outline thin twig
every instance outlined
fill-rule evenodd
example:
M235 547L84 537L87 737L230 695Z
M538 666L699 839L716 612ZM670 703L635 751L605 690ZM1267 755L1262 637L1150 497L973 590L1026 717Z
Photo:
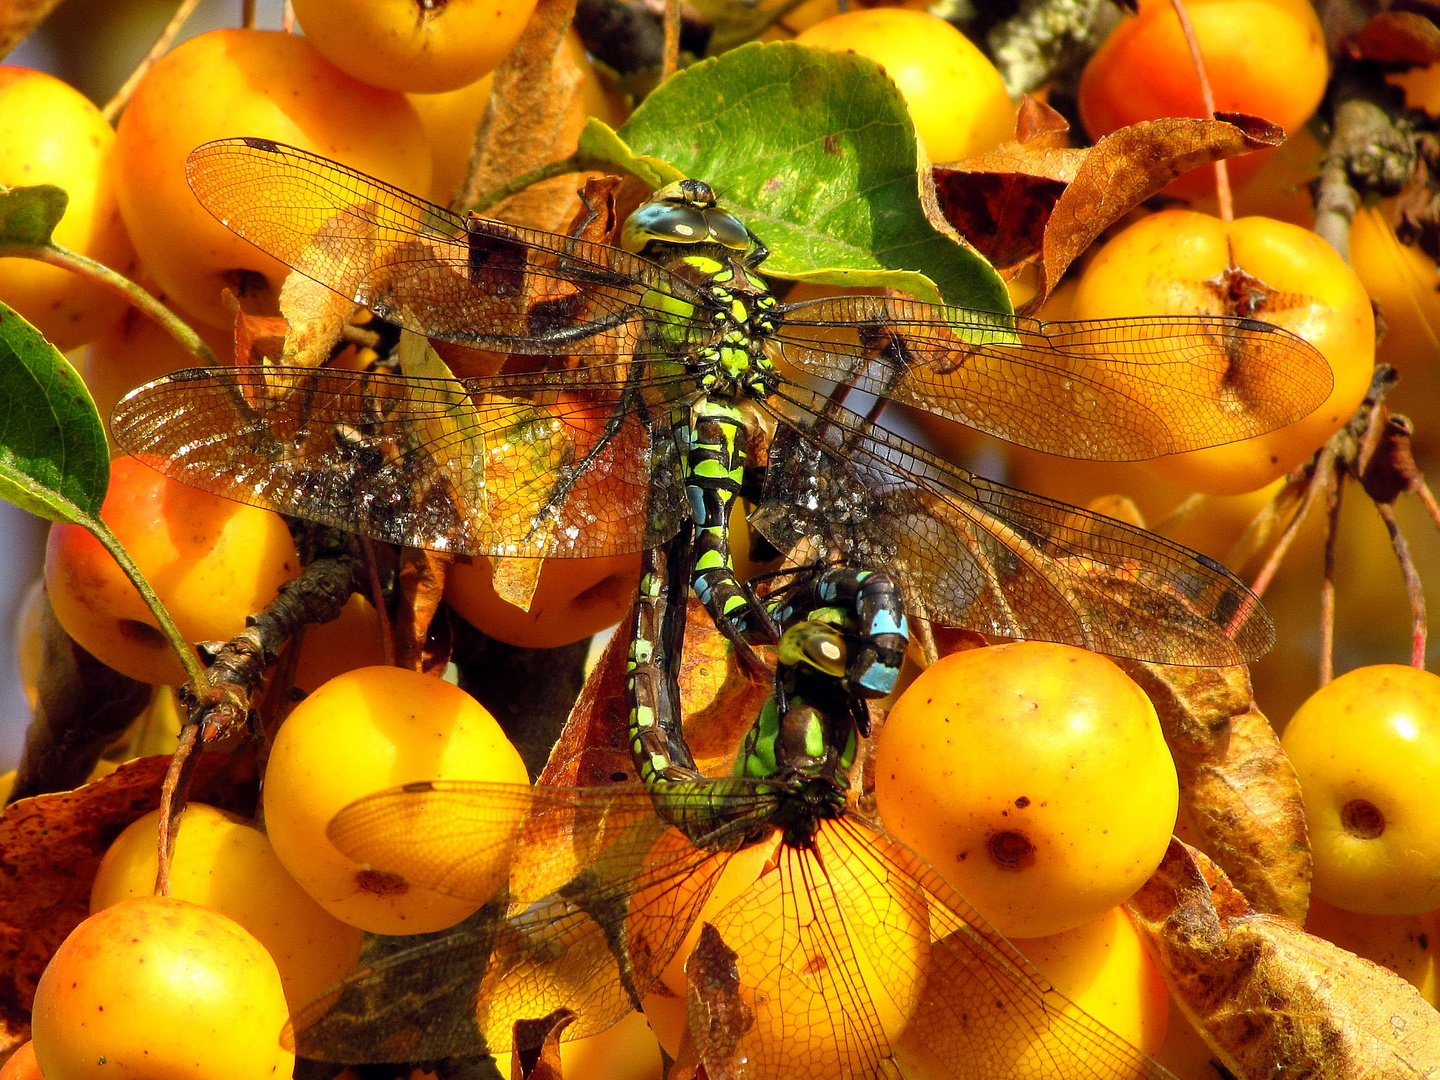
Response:
M1404 577L1412 616L1412 649L1410 662L1413 667L1424 669L1426 660L1427 626L1426 604L1421 580L1408 544L1396 520L1392 504L1377 501L1376 508L1385 524Z
M1325 686L1333 679L1335 622L1335 569L1340 517L1344 488L1344 474L1336 472L1327 488L1327 531L1324 555L1324 567L1321 588L1321 638L1319 668L1319 686Z
M257 24L257 0L242 0L241 26L245 29L255 29Z
M1184 0L1171 0L1191 56L1198 80L1206 119L1214 119L1217 109L1213 91L1194 28L1189 18ZM1214 167L1219 215L1222 221L1229 222L1233 220L1233 206L1226 162L1222 159L1214 162Z
M1196 492L1191 494L1161 519L1151 526L1150 531L1164 535L1169 531L1193 519L1208 505L1213 496Z
M107 122L112 122L128 101L141 80L158 59L167 52L177 34L198 6L200 0L183 0L146 55L140 62L117 92L103 108L102 115Z
M287 34L294 33L297 22L293 5L293 0L284 0L282 11L282 31Z
M372 603L379 618L383 662L388 666L395 666L397 662L397 655L393 630L380 576L374 543L367 535L360 534L359 539L367 571Z
M1318 454L1301 503L1270 555L1251 585L1252 591L1258 596L1262 596L1272 581L1301 526L1318 499L1319 493L1327 487L1335 465L1335 452L1328 443Z
M177 748L173 755L162 786L159 812L157 877L154 892L161 896L170 896L170 871L180 819L188 798L189 780L200 757L196 751L201 731L200 723L188 723L182 730Z
M660 80L663 84L678 70L680 42L681 20L680 0L666 0L664 18L664 41Z

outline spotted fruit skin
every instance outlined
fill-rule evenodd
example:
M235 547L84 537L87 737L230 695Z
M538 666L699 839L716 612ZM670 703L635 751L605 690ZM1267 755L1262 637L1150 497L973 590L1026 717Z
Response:
M1372 915L1422 914L1440 907L1440 814L1435 813L1435 791L1440 779L1440 675L1402 665L1374 665L1347 672L1313 694L1292 717L1282 736L1282 746L1298 773L1314 860L1314 894L1337 908Z
M950 654L923 672L894 705L880 733L876 753L877 802L885 825L924 856L1007 937L1039 937L1069 930L1098 917L1128 897L1153 873L1167 847L1178 809L1178 780L1153 707L1143 691L1109 659L1071 646L1025 641Z

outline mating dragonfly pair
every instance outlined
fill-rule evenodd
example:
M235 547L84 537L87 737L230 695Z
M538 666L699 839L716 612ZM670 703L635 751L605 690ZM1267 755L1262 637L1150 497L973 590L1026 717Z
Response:
M766 873L716 917L715 930L736 949L754 1020L728 1058L745 1075L886 1075L906 1060L900 1015L929 1030L930 1058L906 1067L956 1076L1011 1076L1029 1060L1046 1076L1157 1077L1159 1068L1058 996L919 857L847 808L844 777L864 710L856 702L893 681L904 613L997 636L1061 641L1122 656L1179 664L1236 664L1268 649L1272 626L1244 584L1214 561L1119 522L978 478L872 423L880 405L897 400L1042 451L1109 460L1144 458L1247 438L1302 417L1328 395L1329 367L1307 343L1261 322L1216 316L1051 324L883 297L854 296L780 305L758 275L765 247L694 180L663 190L628 218L618 248L451 213L313 155L258 139L209 143L190 157L190 183L210 212L266 252L406 329L457 344L556 361L541 370L462 380L258 367L178 373L133 392L111 420L119 443L177 479L229 496L399 544L496 556L582 557L661 548L680 532L681 572L733 640L780 639L776 694L747 739L739 777L704 779L688 768L672 685L675 615L661 616L669 556L652 557L631 663L631 741L643 784L591 791L424 785L359 803L331 826L337 843L380 867L464 897L469 854L499 840L497 821L522 830L508 892L456 932L379 963L300 1019L300 1051L333 1060L417 1060L512 1046L516 1022L566 1008L581 1015L570 1034L591 1034L635 1006L659 981L724 867L739 852L780 837ZM765 479L752 524L777 548L835 564L798 584L794 612L762 604L734 575L725 527L749 465L763 457ZM827 588L883 566L904 595L900 613L845 584L827 621L799 617ZM788 914L770 929L754 916L773 899ZM857 391L877 402L865 417L844 407Z

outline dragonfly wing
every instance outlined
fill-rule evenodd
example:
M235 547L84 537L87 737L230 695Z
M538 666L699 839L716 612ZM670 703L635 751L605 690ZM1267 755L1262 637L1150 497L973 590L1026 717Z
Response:
M267 140L241 138L207 143L187 158L188 181L200 202L227 227L271 256L381 316L418 333L466 346L508 352L599 356L628 355L644 337L644 319L664 318L689 327L692 321L682 313L658 314L645 304L647 291L656 290L690 303L699 300L696 289L647 259L609 246L454 213L319 156Z
M764 497L753 521L782 552L809 541L824 555L896 571L907 591L911 615L996 636L1062 642L1118 656L1179 665L1233 665L1262 656L1273 641L1273 626L1258 600L1237 576L1207 557L1122 522L979 478L823 400L792 394L770 398L770 408L783 419L770 451ZM810 410L827 408L828 422Z
M803 372L923 409L1012 442L1052 454L1097 460L1139 460L1237 441L1270 431L1308 415L1324 402L1334 383L1328 363L1314 347L1294 334L1259 320L1217 315L1151 317L1051 323L884 297L850 296L821 299L787 308L778 337L783 358Z
M726 781L723 819L712 836L693 843L655 812L682 813L715 797L703 783L683 792L653 791L637 784L588 789L554 789L455 781L409 785L353 803L332 822L329 834L343 852L411 882L480 901L495 890L494 866L508 867L508 889L460 925L375 959L297 1015L289 1037L301 1055L339 1062L415 1061L515 1048L516 1022L539 1019L563 1007L578 1014L564 1038L582 1038L602 1030L635 1007L675 952L741 837L769 812L772 801Z
M837 864L853 882L836 894L848 920L876 919L857 899L888 896L891 918L919 909L930 940L923 968L906 963L909 953L899 948L873 954L866 969L872 999L905 1004L908 1025L889 1047L904 1072L966 1080L1009 1080L1016 1076L1042 1076L1056 1080L1159 1080L1170 1076L1161 1066L1064 997L917 854L896 839L854 816L822 825L820 852L834 879ZM874 935L851 933L851 938L870 947Z
M407 546L495 556L587 557L637 551L662 542L677 530L687 510L667 408L648 413L624 404L637 380L591 378L579 385L569 373L456 381L319 369L250 366L178 372L137 389L120 402L111 420L119 444L166 475L223 496Z

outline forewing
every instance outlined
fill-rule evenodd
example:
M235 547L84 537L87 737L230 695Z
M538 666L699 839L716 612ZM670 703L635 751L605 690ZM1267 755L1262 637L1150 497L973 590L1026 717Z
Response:
M894 838L854 817L822 825L822 850L830 864L844 864L855 883L838 896L850 919L866 919L866 912L847 897L888 896L890 912L868 917L906 918L916 904L924 912L930 938L927 965L921 971L906 963L902 949L876 955L866 969L874 974L870 992L877 1001L904 1002L910 1023L889 1047L904 1070L927 1076L949 1076L957 1080L1010 1080L1017 1076L1041 1076L1058 1080L1161 1080L1170 1076L1161 1066L1065 998L916 853ZM854 941L868 944L873 936L851 934Z
M827 557L894 570L905 587L911 615L1000 637L1057 641L1113 655L1176 665L1232 665L1259 658L1273 642L1273 626L1260 603L1237 576L1207 557L1122 522L979 478L816 396L772 395L769 406L782 420L770 449L765 491L752 523L782 552L808 541ZM816 407L828 409L827 419L816 418Z
M783 359L803 372L889 398L956 421L1008 441L1053 454L1097 460L1138 460L1236 441L1267 432L1304 417L1322 404L1332 388L1332 374L1323 356L1306 341L1271 324L1252 319L1212 315L1149 317L1054 323L883 297L849 296L811 301L786 309L779 337Z
M497 855L509 863L509 891L457 927L375 960L297 1015L290 1038L301 1055L340 1062L416 1061L514 1048L516 1023L566 1008L578 1015L564 1037L580 1039L604 1029L635 1007L673 956L739 837L769 811L769 800L729 788L727 822L703 844L693 843L656 814L656 799L676 812L710 797L700 786L684 793L651 792L639 784L590 789L530 789L515 785L450 782L409 785L353 803L332 822L329 834L341 849L381 871L475 900L490 886L487 864Z
M223 496L407 546L496 556L589 557L642 550L673 536L687 510L667 407L646 411L632 393L637 381L583 372L454 381L323 369L248 367L179 371L131 392L116 407L110 426L119 445L168 476Z
M266 140L240 138L207 143L187 159L187 177L198 199L221 223L274 258L409 330L469 347L521 353L608 356L629 354L644 336L644 316L688 326L691 318L675 311L660 316L642 303L652 288L689 302L698 298L693 287L648 260L616 248L475 217L466 218L314 154Z

